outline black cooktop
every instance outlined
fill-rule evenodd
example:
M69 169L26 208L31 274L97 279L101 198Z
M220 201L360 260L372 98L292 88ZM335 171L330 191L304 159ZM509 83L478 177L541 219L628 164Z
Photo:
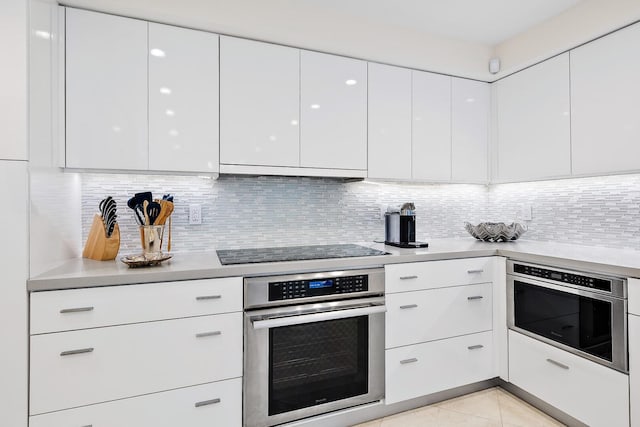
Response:
M354 244L336 244L334 245L321 245L301 246L279 247L248 249L226 250L217 250L218 256L222 265L291 261L339 258L373 256L389 254L386 252Z

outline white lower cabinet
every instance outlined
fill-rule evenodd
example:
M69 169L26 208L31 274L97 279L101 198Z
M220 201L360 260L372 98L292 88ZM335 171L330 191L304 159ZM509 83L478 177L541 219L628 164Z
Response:
M640 316L634 315L630 313L628 317L629 356L630 403L632 402L630 409L630 416L631 426L636 427L640 427L640 401ZM640 287L640 283L632 283L633 279L629 280L629 290L634 286ZM629 295L630 310L631 312L631 292Z
M392 294L386 295L386 347L390 348L467 334L480 331L492 330L492 287L491 283L480 284Z
M386 404L390 404L480 381L489 379L494 377L493 362L492 331L479 333L386 350L385 371L386 394L385 399Z
M225 314L127 325L31 336L30 413L36 414L181 387L242 376L242 313Z
M593 427L613 427L629 425L629 376L619 372L513 331L509 331L509 376L510 382L584 423Z
M242 422L242 378L228 380L136 397L30 417L29 423L30 427L59 427L82 426L103 427L126 426L151 427L173 427L178 426L201 427L217 425L222 426L240 426Z

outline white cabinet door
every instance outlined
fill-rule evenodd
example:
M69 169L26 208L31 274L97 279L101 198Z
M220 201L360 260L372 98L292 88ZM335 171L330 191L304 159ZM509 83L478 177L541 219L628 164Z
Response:
M218 36L210 33L165 25L149 23L149 166L150 170L209 172L218 173L218 122L219 118L218 109L219 102L218 85Z
M29 422L30 427L56 427L85 426L106 427L110 426L167 427L185 426L194 427L209 427L213 425L233 427L240 427L242 422L242 378L234 379L125 399L30 417Z
M492 287L491 283L461 286L420 291L389 294L386 297L385 348L391 348L490 330L492 329Z
M492 363L493 357L492 334L491 331L420 344L401 347L385 351L385 403L390 404L493 378L494 374Z
M307 51L301 51L301 106L300 167L367 170L367 65L364 61Z
M74 168L125 169L143 170L148 168L147 110L147 22L138 20L82 10L67 8L66 13L66 166Z
M21 161L0 161L0 199L5 207L1 216L4 225L2 237L4 244L0 246L0 270L2 274L0 285L2 292L0 299L0 333L0 340L3 344L0 353L0 424L10 426L26 426L28 394L27 386L28 370L28 315L26 283L28 276L28 264L29 192L27 162Z
M512 383L582 422L590 426L629 426L629 376L596 363L512 331L509 331L509 379Z
M28 155L27 134L28 123L27 118L29 112L28 108L29 48L29 34L27 30L30 19L30 4L22 0L8 0L3 2L0 17L0 50L3 60L0 70L0 79L4 82L0 104L0 117L2 117L2 142L0 142L0 160L26 160ZM36 34L36 41L40 37Z
M569 59L567 54L563 54L498 81L497 92L497 181L517 181L566 176L570 175Z
M452 110L451 124L452 128L451 153L451 179L456 182L465 182L486 183L488 179L488 145L490 101L490 87L488 83L458 78L452 78L452 94L451 98Z
M276 166L284 166L295 167L299 166L299 92L300 53L298 49L230 37L220 36L220 160L221 164Z
M633 170L640 170L640 88L638 81L640 74L640 24L636 24L577 48L571 51L571 95L572 155L573 173L578 175L608 173Z
M427 72L412 71L412 178L420 180L447 181L451 180L451 77Z
M629 369L630 391L630 402L632 402L630 409L630 416L631 426L636 427L640 427L640 405L637 404L640 402L640 316L630 314L628 317L629 357Z
M369 87L368 92L368 178L411 179L411 70L402 68L374 63L368 63L368 70Z
M217 315L89 329L32 336L30 348L30 411L32 415L117 399L242 376L242 312Z

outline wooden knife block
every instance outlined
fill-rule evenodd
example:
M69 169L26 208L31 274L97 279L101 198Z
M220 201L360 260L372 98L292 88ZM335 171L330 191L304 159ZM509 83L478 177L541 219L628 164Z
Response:
M116 222L112 235L108 238L106 236L105 225L101 216L97 214L94 217L93 221L83 252L83 257L100 261L111 260L115 259L119 250L120 244L120 237L119 226Z

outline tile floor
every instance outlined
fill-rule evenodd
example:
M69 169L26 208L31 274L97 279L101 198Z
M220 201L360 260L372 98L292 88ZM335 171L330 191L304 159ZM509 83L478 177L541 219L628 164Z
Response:
M564 425L499 387L495 387L420 408L364 423L354 427L449 427L458 426L481 427L547 427Z

